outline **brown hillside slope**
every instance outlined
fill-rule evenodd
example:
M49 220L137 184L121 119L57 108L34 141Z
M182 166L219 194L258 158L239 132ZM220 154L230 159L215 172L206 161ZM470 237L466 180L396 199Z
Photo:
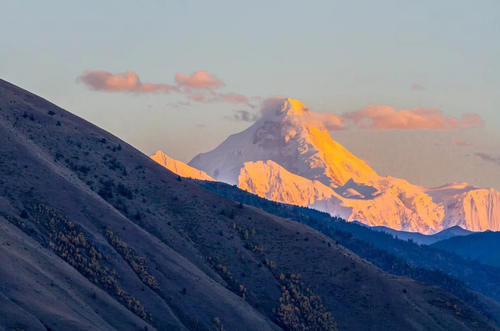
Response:
M301 224L271 216L259 210L224 199L172 174L140 152L110 134L40 98L4 81L0 81L0 284L0 325L6 327L74 329L199 329L268 330L307 323L327 327L329 320L313 294L307 288L321 297L325 311L330 311L340 329L365 330L409 329L458 330L495 328L485 317L450 294L403 278L388 275L317 232ZM295 290L300 290L299 301L304 307L300 316L283 304L280 310L280 296L287 303L287 294L293 295Z

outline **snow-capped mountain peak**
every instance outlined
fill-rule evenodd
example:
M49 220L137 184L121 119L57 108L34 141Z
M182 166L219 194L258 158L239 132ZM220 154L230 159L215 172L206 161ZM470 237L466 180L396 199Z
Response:
M376 172L369 167L367 163L359 159L338 143L332 139L327 128L324 124L324 116L313 112L300 101L289 98L275 98L264 102L261 118L249 128L242 132L231 136L211 152L199 154L188 164L196 168L201 169L217 180L237 184L240 169L246 161L272 160L292 172L301 176L319 181L328 186L340 186L346 183L351 178L356 181L365 181L377 177Z
M433 233L458 225L471 231L500 230L500 193L493 190L479 189L464 183L454 183L435 188L427 188L411 184L403 179L379 176L368 164L351 153L330 136L330 129L343 126L340 119L334 115L314 112L298 100L287 98L274 98L264 101L260 118L244 131L230 136L214 150L197 155L188 165L204 171L217 180L237 185L243 189L272 200L304 206L309 206L352 221L356 220L372 226L386 226L397 230Z

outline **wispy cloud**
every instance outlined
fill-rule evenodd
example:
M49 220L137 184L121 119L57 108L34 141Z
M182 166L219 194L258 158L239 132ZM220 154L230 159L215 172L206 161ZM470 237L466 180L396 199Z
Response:
M137 94L157 92L166 93L175 92L185 96L188 100L203 103L225 103L246 104L253 108L250 98L246 96L238 93L230 92L219 92L218 90L225 86L224 82L219 79L215 75L205 71L196 71L190 75L186 75L181 73L176 74L174 78L175 84L163 83L143 83L135 72L127 72L114 74L103 70L85 70L76 80L83 83L90 89L94 91L111 92L131 92Z
M455 145L463 147L469 146L471 145L458 137L453 137L453 140Z
M250 122L254 122L259 118L259 114L258 113L254 113L246 110L235 110L232 119L239 121Z
M304 109L302 120L306 124L315 126L318 125L323 125L329 130L341 130L345 128L343 119L340 116L333 113L329 113L325 112L319 113L311 111L298 100L294 100L296 107L301 107ZM258 118L272 118L280 114L281 110L280 110L287 98L283 97L270 97L262 101L261 108ZM292 98L287 100L293 100Z
M336 130L342 130L346 128L344 123L344 119L341 117L335 114L331 113L314 113L315 120L321 122L327 129L331 131Z
M489 153L481 152L476 152L475 155L479 157L481 159L485 161L494 163L495 164L500 166L500 155L494 155Z
M127 72L115 74L101 70L95 71L87 70L77 79L87 85L91 89L96 91L115 92L132 92L137 93L160 92L167 93L173 91L178 91L178 87L172 85L161 83L142 83L137 74L133 72Z
M223 102L241 104L250 104L250 99L243 95L235 93L208 93L210 94L204 93L187 93L187 97L192 101L202 103L206 103Z
M384 106L370 105L358 111L343 114L342 117L345 120L350 121L356 126L363 129L369 129L384 130L393 129L408 130L423 129L432 130L455 129L461 127L468 127L479 126L481 123L479 115L473 114L467 114L463 116L461 120L454 117L445 117L439 109L429 109L417 107L410 109L396 109L390 106Z
M478 114L471 113L467 113L462 116L461 123L462 127L477 127L482 126L483 122L481 118Z

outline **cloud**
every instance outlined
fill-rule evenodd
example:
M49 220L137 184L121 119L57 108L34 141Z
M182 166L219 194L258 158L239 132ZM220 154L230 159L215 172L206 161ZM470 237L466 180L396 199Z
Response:
M202 103L225 103L242 104L255 108L254 101L260 98L255 97L251 99L244 95L232 92L216 92L215 90L223 87L226 85L214 75L205 71L197 71L188 76L179 73L174 76L176 84L158 83L159 84L141 82L138 75L133 72L129 72L114 74L101 70L86 70L76 80L83 83L92 90L96 91L113 92L131 92L136 93L161 92L165 93L172 92L176 92L183 95L190 101Z
M323 126L332 131L335 130L340 130L345 128L343 119L338 115L331 113L317 113L310 110L303 104L300 101L283 97L270 97L262 101L262 104L259 118L272 118L280 115L283 110L283 105L287 102L293 102L295 107L299 109L302 108L302 120L306 124L317 126Z
M475 155L485 161L494 163L500 166L500 155L493 155L488 153L482 152L476 152Z
M470 146L470 144L464 141L458 137L453 137L454 141L454 144L458 146L467 147L465 146Z
M249 111L245 110L236 110L233 115L232 119L239 121L250 122L255 122L259 117L260 116L256 113L253 113Z
M227 102L236 103L241 103L246 104L250 103L250 102L249 98L243 95L235 93L227 93L225 94L218 94L218 98L223 101Z
M384 106L370 105L361 110L343 114L342 117L344 120L348 120L358 127L364 129L375 129L379 130L396 129L406 130L407 129L426 129L431 130L454 129L461 127L470 127L479 125L480 121L479 115L473 114L468 114L464 115L461 121L453 117L445 117L439 109L427 109L418 107L410 109L404 109L398 110L390 106Z
M396 109L390 106L386 106L370 105L358 111L344 113L340 115L329 112L316 113L311 111L297 100L295 101L299 107L303 107L304 114L303 118L313 124L321 124L329 130L342 130L355 128L379 130L417 130L421 129L432 130L448 130L462 128L476 127L481 125L482 121L479 115L470 113L463 115L460 119L453 117L447 117L439 109L429 109L418 107L410 109ZM261 117L273 117L280 114L282 110L282 106L286 98L282 97L272 97L263 100L261 110ZM463 141L458 138L454 137L455 144L459 146L469 146L469 144Z
M200 103L214 103L221 102L239 104L245 104L254 109L254 105L250 103L249 98L243 95L235 93L212 93L208 94L192 93L186 93L187 97L192 101Z
M419 84L415 83L414 82L411 86L412 89L414 90L421 91L425 90L425 87Z
M483 122L481 118L478 114L468 113L467 113L463 115L461 121L461 125L464 127L477 127L482 126Z
M142 83L137 74L133 72L129 72L114 74L106 71L98 70L99 71L85 70L82 75L78 77L78 81L81 81L91 89L96 91L115 92L132 92L137 93L160 92L167 93L173 91L178 91L178 87L167 84Z
M214 75L205 71L197 71L188 76L178 72L175 76L175 80L178 85L181 86L194 89L206 89L211 90L219 88L224 86L224 83L220 80Z
M336 115L332 113L314 113L315 120L316 120L322 123L327 129L332 131L335 130L341 130L345 129L344 121L341 117Z

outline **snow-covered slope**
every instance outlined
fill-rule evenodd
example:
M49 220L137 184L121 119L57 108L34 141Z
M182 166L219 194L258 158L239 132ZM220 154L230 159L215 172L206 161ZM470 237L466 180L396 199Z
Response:
M379 176L367 163L359 159L332 139L323 122L324 117L311 111L298 100L282 99L265 104L261 118L245 131L231 136L211 152L199 154L188 164L206 172L217 180L237 185L243 189L272 200L303 206L309 206L352 221L357 220L371 226L384 226L397 230L431 234L456 225L472 231L500 230L500 193L492 189L480 189L463 183L446 185L436 188L427 188L411 184L403 179Z
M457 225L472 231L485 231L487 230L500 231L500 192L493 189L482 189L463 183L459 184L453 184L427 190L427 193L435 200L444 206L445 210L445 216L442 223L445 228Z
M208 175L203 171L194 168L188 165L181 161L173 159L161 151L159 149L155 154L151 155L151 159L152 159L164 167L168 169L176 174L180 176L185 177L202 180L208 180L213 181L214 179Z
M249 192L251 192L259 196L270 200L302 206L308 206L313 204L318 200L322 200L329 199L337 194L329 187L316 180L311 180L291 173L273 161L269 160L268 161L246 162L240 171L238 182L238 187Z

